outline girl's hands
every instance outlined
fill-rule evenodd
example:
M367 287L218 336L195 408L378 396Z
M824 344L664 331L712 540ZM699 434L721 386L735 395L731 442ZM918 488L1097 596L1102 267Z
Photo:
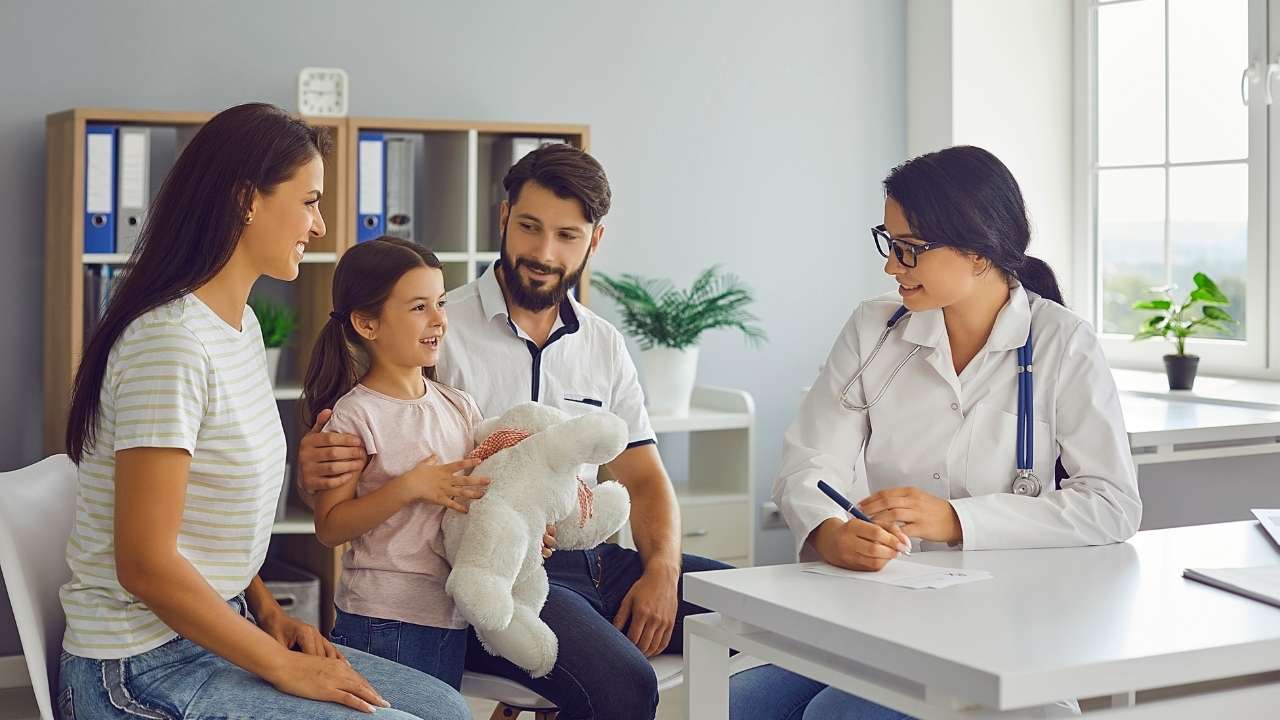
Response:
M438 464L438 458L433 454L396 480L406 501L418 501L442 506L463 513L467 513L470 502L482 498L490 481L487 477L460 475L481 463L479 459L467 459L443 465Z

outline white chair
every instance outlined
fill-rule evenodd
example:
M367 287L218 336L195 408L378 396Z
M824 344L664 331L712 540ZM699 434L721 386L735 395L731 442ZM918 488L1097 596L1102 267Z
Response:
M53 694L56 690L59 659L65 620L58 593L60 586L70 579L70 571L65 560L65 552L74 517L76 469L66 455L56 455L25 468L0 474L0 561L0 571L7 587L41 720L55 720Z
M53 693L57 686L57 675L65 620L57 591L71 576L64 556L74 517L76 469L66 455L56 455L16 471L0 474L0 573L4 577L41 720L55 720ZM515 682L497 676L465 672L461 689L464 695L497 701L492 720L514 720L522 711L534 712L536 720L550 720L557 708L536 693ZM683 659L678 655L663 655L651 659L661 692L682 684Z
M555 705L535 692L513 681L497 676L479 673L467 672L463 676L461 692L464 696L493 700L498 703L490 720L514 720L523 712L533 712L535 720L550 720L556 711ZM683 683L683 658L678 655L660 655L650 659L657 677L659 693L678 686Z

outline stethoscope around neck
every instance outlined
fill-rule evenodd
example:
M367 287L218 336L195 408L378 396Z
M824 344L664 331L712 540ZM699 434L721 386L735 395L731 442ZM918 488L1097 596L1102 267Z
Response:
M1026 343L1017 352L1018 399L1017 422L1016 473L1011 485L1011 492L1016 495L1027 496L1039 496L1043 490L1043 484L1032 471L1034 455L1034 433L1032 332L1029 327ZM841 393L841 403L845 409L858 412L867 412L879 402L900 371L923 348L918 344L896 365L885 382L870 401L864 405L858 404L850 399L850 393L865 370L875 359L890 334L901 319L909 313L905 305L898 308L889 319L884 330L867 358L853 375Z

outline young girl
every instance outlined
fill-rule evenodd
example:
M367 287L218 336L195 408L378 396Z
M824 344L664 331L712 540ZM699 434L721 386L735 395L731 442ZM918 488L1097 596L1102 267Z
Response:
M309 426L322 408L334 409L325 430L359 436L370 459L358 479L315 496L316 537L329 547L349 542L336 595L337 618L331 639L429 673L458 689L466 652L466 624L443 589L449 570L439 526L445 507L466 513L468 503L482 496L488 479L458 474L477 465L479 460L460 460L473 448L472 430L482 416L470 395L434 381L434 368L447 327L443 271L436 257L418 245L386 235L348 250L337 266L333 286L333 312L314 349L304 387Z
M285 462L285 437L267 375L263 335L246 301L259 276L293 281L309 242L326 234L317 203L324 188L323 135L273 106L249 103L222 112L203 125L180 156L157 196L132 259L80 361L67 426L68 454L78 467L76 518L66 551L72 577L60 591L67 622L59 673L59 715L63 718L177 718L347 719L378 710L379 718L470 718L462 696L436 679L359 651L336 648L314 628L287 616L257 576L267 550Z

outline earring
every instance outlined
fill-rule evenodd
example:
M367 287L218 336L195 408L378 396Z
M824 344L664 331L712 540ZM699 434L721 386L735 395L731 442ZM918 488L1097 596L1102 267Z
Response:
M245 219L245 224L248 225L252 224L253 220L253 216L251 215L247 215Z

